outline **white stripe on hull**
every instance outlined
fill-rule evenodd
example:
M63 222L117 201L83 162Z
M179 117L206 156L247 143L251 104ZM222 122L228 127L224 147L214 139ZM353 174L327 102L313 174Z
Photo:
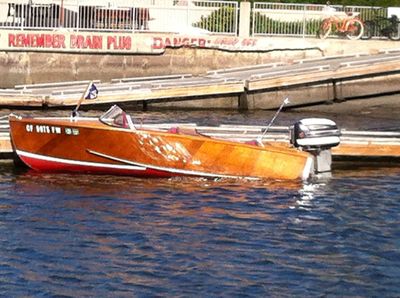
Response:
M27 152L19 150L16 150L16 153L20 156L24 156L30 158L46 161L51 162L63 163L64 164L82 166L94 167L98 168L98 167L114 169L126 170L145 171L146 167L139 166L125 165L116 165L104 163L89 162L73 160L58 158L41 155Z
M117 161L132 165L140 166L155 170L171 173L182 175L193 176L211 177L224 178L240 178L240 177L252 179L256 179L258 178L251 177L247 177L230 175L226 175L216 174L204 172L187 170L183 170L174 168L160 167L159 166L147 165L130 161L128 160L122 159L105 154L91 150L87 150L89 153L106 158Z

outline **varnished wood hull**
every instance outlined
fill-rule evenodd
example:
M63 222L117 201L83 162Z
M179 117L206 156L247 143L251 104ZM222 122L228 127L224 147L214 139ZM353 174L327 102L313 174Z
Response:
M242 177L257 178L290 179L308 178L312 168L312 158L309 154L295 149L270 146L262 147L201 136L196 136L165 132L154 130L131 130L111 127L102 123L96 119L79 118L75 122L69 119L51 118L21 118L10 116L10 129L13 148L23 162L33 169L39 171L53 171L128 175L148 177L194 176L215 177Z

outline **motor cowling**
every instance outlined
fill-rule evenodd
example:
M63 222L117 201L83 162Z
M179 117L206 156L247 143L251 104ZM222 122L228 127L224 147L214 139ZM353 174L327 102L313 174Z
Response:
M335 122L331 120L322 118L307 118L301 120L297 122L292 126L290 130L291 136L290 135L291 143L296 147L301 147L305 150L315 150L328 149L339 145L340 141L340 131L337 126Z
M290 127L290 141L293 146L308 152L314 156L314 171L316 174L330 172L332 160L331 153L331 148L340 144L340 136L341 134L335 122L331 120L323 118L307 118L296 122L293 126Z

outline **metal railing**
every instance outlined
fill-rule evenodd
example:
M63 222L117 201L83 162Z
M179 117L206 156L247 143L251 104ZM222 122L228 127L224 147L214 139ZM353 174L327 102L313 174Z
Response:
M85 30L95 31L148 32L211 33L225 34L237 36L238 30L238 2L234 1L212 0L85 0L62 0L58 1L46 0L0 0L0 28L39 29L65 28L76 31ZM251 16L247 16L240 22L251 22L251 36L275 35L284 36L316 36L322 20L328 16L328 8L334 8L338 14L344 11L358 12L362 21L374 19L378 16L386 18L389 14L386 8L359 6L333 6L306 4L294 4L255 2L252 8ZM380 32L375 32L373 36L378 36Z
M252 32L253 36L271 35L292 36L316 36L320 25L323 19L335 13L351 12L359 13L361 20L365 20L372 19L376 12L376 8L380 9L379 14L385 18L387 15L387 9L377 7L355 6L334 6L306 4L290 4L276 3L256 2L253 4L252 19Z
M76 0L66 0L58 2L47 0L40 0L28 1L18 0L8 1L0 0L0 28L41 29L67 28L73 30L110 31L141 31L164 32L185 32L192 33L197 32L227 34L236 35L238 20L238 3L234 1L208 0L137 0L133 1L117 0L111 2L107 0L90 1Z

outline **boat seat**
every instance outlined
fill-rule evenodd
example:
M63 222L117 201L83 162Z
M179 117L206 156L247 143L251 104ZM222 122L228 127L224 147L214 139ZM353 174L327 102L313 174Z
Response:
M262 145L258 142L260 141L254 140L249 140L251 141L246 141L244 142L245 144L250 145L261 147Z

